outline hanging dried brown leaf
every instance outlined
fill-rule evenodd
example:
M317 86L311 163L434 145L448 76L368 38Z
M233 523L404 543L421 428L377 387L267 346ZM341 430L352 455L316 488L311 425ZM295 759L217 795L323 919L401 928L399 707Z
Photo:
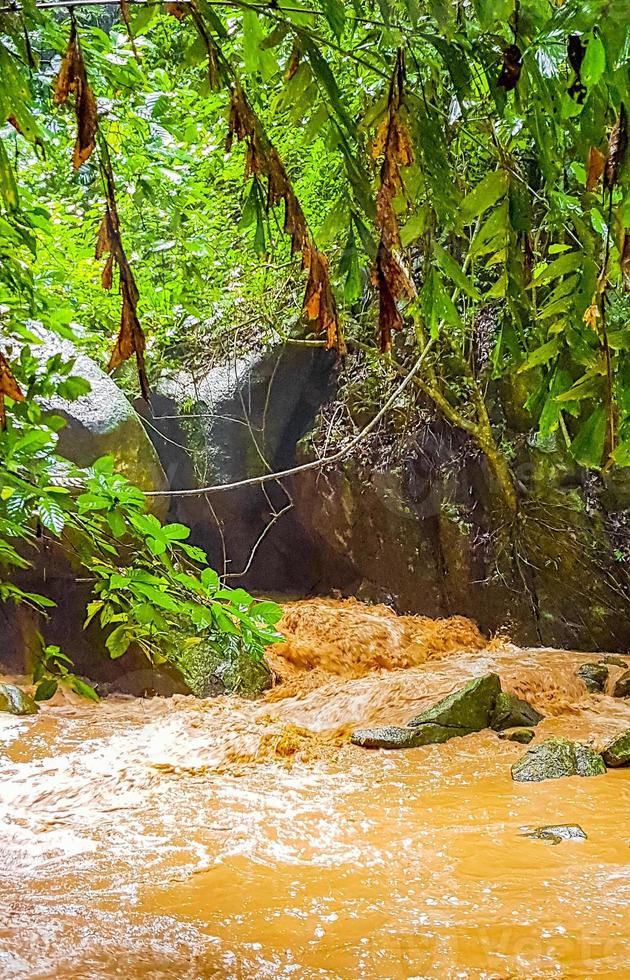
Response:
M8 361L0 351L0 429L4 430L6 427L5 397L9 397L13 400L19 402L24 401L24 396L12 373Z
M329 349L335 348L342 355L346 350L341 331L336 303L330 281L328 262L325 256L311 243L307 248L304 258L304 267L309 269L303 304L303 310L308 319L317 323L319 331L326 334L326 342Z
M628 119L625 104L621 102L619 116L610 136L608 156L604 173L604 185L607 190L613 188L618 182L621 171L624 165L628 144Z
M267 138L260 122L253 111L241 87L234 84L231 94L226 151L230 150L235 139L246 143L245 177L267 177L267 196L266 205L268 210L281 202L285 205L284 231L291 238L291 254L302 254L302 268L309 271L303 302L303 312L307 319L316 323L318 332L325 333L327 348L334 348L340 353L346 353L335 299L331 284L327 259L317 248L313 240L303 211L279 154Z
M504 50L502 69L498 79L498 85L506 91L512 91L516 86L520 78L522 69L522 55L519 47L515 44L511 44Z
M111 372L129 358L135 355L141 392L143 397L148 400L150 392L144 363L145 337L137 315L137 308L138 294L133 281L129 282L122 278L121 269L121 287L122 299L121 322L119 334L108 364L108 371Z
M168 2L170 3L165 3L164 8L166 12L180 21L184 19L190 12L190 7L186 4L175 2Z
M301 58L301 49L297 42L294 42L289 60L284 74L285 81L289 81L294 77L298 70Z
M630 231L626 230L624 236L621 250L620 263L623 278L624 290L626 292L630 292Z
M588 326L596 332L598 331L598 320L600 316L599 307L598 309L597 303L592 303L585 311L583 319Z
M77 136L73 153L73 168L77 169L88 160L94 149L97 129L97 107L95 98L89 84L75 25L73 22L71 29L67 50L62 60L61 66L53 87L54 102L60 106L66 102L70 94L74 94L75 98L74 110L77 121Z
M393 331L402 329L403 321L396 302L404 296L411 298L417 295L412 280L403 263L398 219L393 202L403 186L401 168L412 164L414 156L409 133L401 114L404 92L404 62L402 52L399 51L389 90L387 115L379 126L372 151L383 155L376 206L376 223L380 236L373 279L379 295L379 329L381 351L390 350Z
M101 169L106 191L106 210L100 225L97 237L95 254L97 259L107 254L107 259L101 275L101 281L104 288L108 289L112 287L114 263L118 268L120 288L122 300L120 329L108 366L108 371L112 371L126 360L135 355L140 388L143 397L148 400L150 391L144 362L145 338L138 316L137 307L139 295L134 276L122 243L119 218L117 210L114 177L107 151L105 147L101 155Z
M604 171L606 163L606 157L597 147L591 146L589 153L587 171L586 191L591 192L595 190Z

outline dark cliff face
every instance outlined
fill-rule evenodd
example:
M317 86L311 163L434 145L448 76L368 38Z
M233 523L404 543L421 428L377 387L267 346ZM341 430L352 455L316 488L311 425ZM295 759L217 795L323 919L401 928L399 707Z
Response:
M321 470L312 470L283 481L197 497L172 499L170 517L192 526L194 540L207 550L212 564L222 570L225 553L228 573L247 572L228 581L255 590L290 596L340 592L391 603L399 611L434 616L468 614L487 632L505 628L517 642L620 650L630 645L630 590L626 570L608 530L627 524L622 492L601 491L560 452L545 452L528 444L526 434L515 434L515 471L521 495L521 512L513 526L495 512L493 485L484 461L463 435L436 418L416 433L401 462L383 469L360 466L352 460ZM172 488L226 483L295 465L300 438L313 427L319 411L335 390L334 359L321 349L295 346L282 348L209 371L197 384L183 376L165 383L153 405L153 424L167 439L152 435ZM184 423L159 416L178 415L184 408L193 418ZM273 513L289 508L265 534ZM185 444L192 457L172 443Z

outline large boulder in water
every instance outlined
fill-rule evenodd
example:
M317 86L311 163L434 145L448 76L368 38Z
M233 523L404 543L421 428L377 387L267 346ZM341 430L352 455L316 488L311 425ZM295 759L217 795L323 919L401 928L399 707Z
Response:
M602 758L607 767L616 768L630 765L630 731L626 731L611 741L605 748L602 753Z
M612 692L613 697L620 698L630 698L630 670L627 670L619 676L615 682Z
M608 667L604 664L600 663L585 663L579 667L577 674L584 683L587 689L591 693L603 693L608 679L609 673Z
M189 690L198 697L204 698L222 694L233 693L246 697L257 696L272 685L272 675L265 661L261 659L255 659L247 653L240 650L228 650L220 648L215 642L210 641L202 642L189 648L182 657L182 676Z
M536 727L544 718L531 704L512 693L501 692L497 698L491 720L489 725L496 731L501 732L511 728Z
M66 361L76 359L72 374L90 383L90 392L71 402L56 396L45 400L43 407L66 419L66 424L59 434L58 450L61 455L82 468L88 466L100 457L111 456L114 461L114 469L141 490L152 491L168 489L167 480L156 451L137 412L111 377L103 371L93 359L78 350L72 342L44 333L41 344L32 346L32 354L43 363L54 355L59 355ZM161 502L155 506L165 515L168 506Z
M511 770L513 780L519 782L536 782L576 775L585 777L605 774L606 769L601 755L587 746L563 738L551 737L528 749L524 756L513 765Z
M39 650L38 632L42 632L47 643L58 644L74 661L78 672L105 683L115 683L115 679L147 670L146 657L130 657L123 663L112 663L98 627L92 623L88 634L83 631L86 603L91 595L89 585L77 582L77 572L68 559L66 548L42 543L27 554L34 566L15 575L16 583L26 591L43 593L58 604L45 619L30 607L0 604L0 628L3 638L0 654L0 665L11 672L28 673ZM80 352L74 344L50 334L35 324L30 327L42 343L30 345L32 354L44 365L51 357L60 356L65 361L76 359L72 374L90 383L91 391L72 402L55 396L42 403L44 410L64 417L66 424L59 434L58 450L61 455L80 466L87 466L106 454L113 457L115 469L144 491L167 489L167 481L157 454L138 415L120 388L90 357ZM148 686L171 692L177 689L177 681L157 680ZM157 497L153 511L160 516L165 516L167 504ZM160 672L153 671L155 679Z
M479 731L489 726L501 688L500 677L493 672L476 678L409 721L408 726L415 727L430 723L450 728L459 728L468 731Z
M0 712L6 712L11 714L20 716L27 715L32 715L38 712L39 708L36 702L27 694L18 687L11 684L0 684Z
M432 723L428 723L415 728L405 727L387 726L380 728L358 729L353 732L351 742L356 745L366 748L401 749L418 747L431 744L441 744L453 738L471 734L477 729L469 729L450 727Z

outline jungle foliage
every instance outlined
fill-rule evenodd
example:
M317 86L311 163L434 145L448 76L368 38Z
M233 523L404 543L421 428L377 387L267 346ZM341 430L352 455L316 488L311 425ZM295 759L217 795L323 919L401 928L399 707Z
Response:
M626 0L326 0L150 2L41 10L31 1L0 13L0 318L0 406L7 405L1 452L8 459L13 440L44 430L26 369L32 318L103 359L125 385L136 387L125 362L136 361L139 390L146 396L162 368L212 350L237 350L283 339L318 338L341 354L354 347L400 374L432 343L414 384L449 422L465 431L487 458L505 507L517 510L517 492L496 424L492 425L485 392L492 381L526 379L526 410L540 442L562 441L579 465L599 471L630 464L630 169L627 138L630 97L630 22ZM151 537L137 504L131 521L140 551ZM4 541L17 532L5 513ZM20 517L20 536L34 517Z

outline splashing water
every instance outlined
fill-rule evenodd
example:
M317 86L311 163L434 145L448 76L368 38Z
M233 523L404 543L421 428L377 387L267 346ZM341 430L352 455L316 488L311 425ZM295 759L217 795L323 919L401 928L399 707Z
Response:
M630 725L630 703L587 693L574 672L589 655L549 650L522 650L502 641L486 642L470 621L397 617L385 607L366 607L354 601L314 601L290 604L281 625L288 641L268 656L278 682L263 701L113 698L96 705L60 694L34 718L0 717L0 977L266 977L469 978L626 976L628 942L630 770L590 779L572 778L531 785L512 783L509 767L525 750L487 731L439 745L398 752L369 752L348 744L348 733L357 725L403 722L472 677L496 669L506 689L527 697L546 716L538 735L561 734L598 746ZM528 827L579 823L589 838L553 845L522 835Z

